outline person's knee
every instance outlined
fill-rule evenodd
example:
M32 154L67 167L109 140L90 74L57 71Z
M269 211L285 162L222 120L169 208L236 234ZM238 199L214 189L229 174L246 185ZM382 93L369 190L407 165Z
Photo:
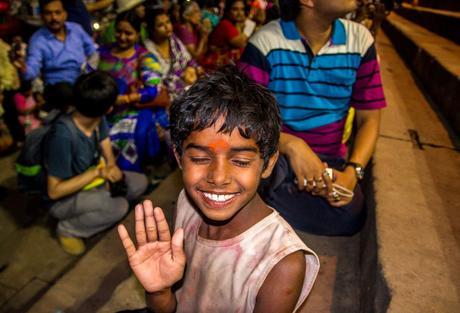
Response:
M128 200L132 200L138 197L144 193L147 188L148 184L148 180L146 175L139 173L131 172L125 171L127 172L124 172L128 191L127 194L127 198Z
M103 216L106 221L111 223L115 223L122 219L128 212L129 208L129 204L127 200L125 198L121 197L115 197L117 198L112 198L102 207L101 208L100 214Z

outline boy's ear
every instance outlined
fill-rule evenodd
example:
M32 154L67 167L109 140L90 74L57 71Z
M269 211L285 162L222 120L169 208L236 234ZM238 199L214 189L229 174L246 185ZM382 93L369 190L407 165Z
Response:
M315 6L314 4L314 0L299 0L301 6L303 6L311 8Z
M279 149L276 153L271 156L266 167L263 171L261 177L264 179L268 178L271 174L279 156Z
M113 110L114 106L112 106L114 105L110 106L109 110L107 111L106 115L111 113Z
M179 154L176 149L176 147L173 147L173 150L175 158L177 162L179 168L182 170L181 160L181 156Z

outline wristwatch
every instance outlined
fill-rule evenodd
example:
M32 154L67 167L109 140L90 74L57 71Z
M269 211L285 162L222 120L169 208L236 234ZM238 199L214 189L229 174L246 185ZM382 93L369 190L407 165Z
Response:
M355 171L356 177L358 180L362 180L364 176L365 170L364 172L364 168L361 164L354 162L346 162L346 167L349 166L353 167Z

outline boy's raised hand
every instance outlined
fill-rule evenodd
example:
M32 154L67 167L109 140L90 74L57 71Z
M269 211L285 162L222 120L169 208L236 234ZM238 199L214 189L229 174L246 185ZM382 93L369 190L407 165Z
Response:
M184 231L178 228L171 239L169 228L162 210L158 207L154 208L151 201L147 200L142 204L138 204L135 209L135 230L138 247L136 248L127 231L124 225L118 225L118 232L128 257L130 265L134 273L146 291L151 293L161 291L170 287L183 277L186 262L186 258L183 247Z

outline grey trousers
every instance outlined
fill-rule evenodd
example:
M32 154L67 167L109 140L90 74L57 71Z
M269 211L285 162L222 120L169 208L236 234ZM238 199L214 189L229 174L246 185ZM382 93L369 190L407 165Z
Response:
M57 201L50 207L50 213L54 218L58 219L57 234L61 235L86 238L106 229L122 219L128 211L129 207L128 200L133 200L140 196L146 189L148 184L147 177L143 174L125 171L124 173L127 186L127 197L111 197L110 192L103 186L98 187L87 191L82 191Z

